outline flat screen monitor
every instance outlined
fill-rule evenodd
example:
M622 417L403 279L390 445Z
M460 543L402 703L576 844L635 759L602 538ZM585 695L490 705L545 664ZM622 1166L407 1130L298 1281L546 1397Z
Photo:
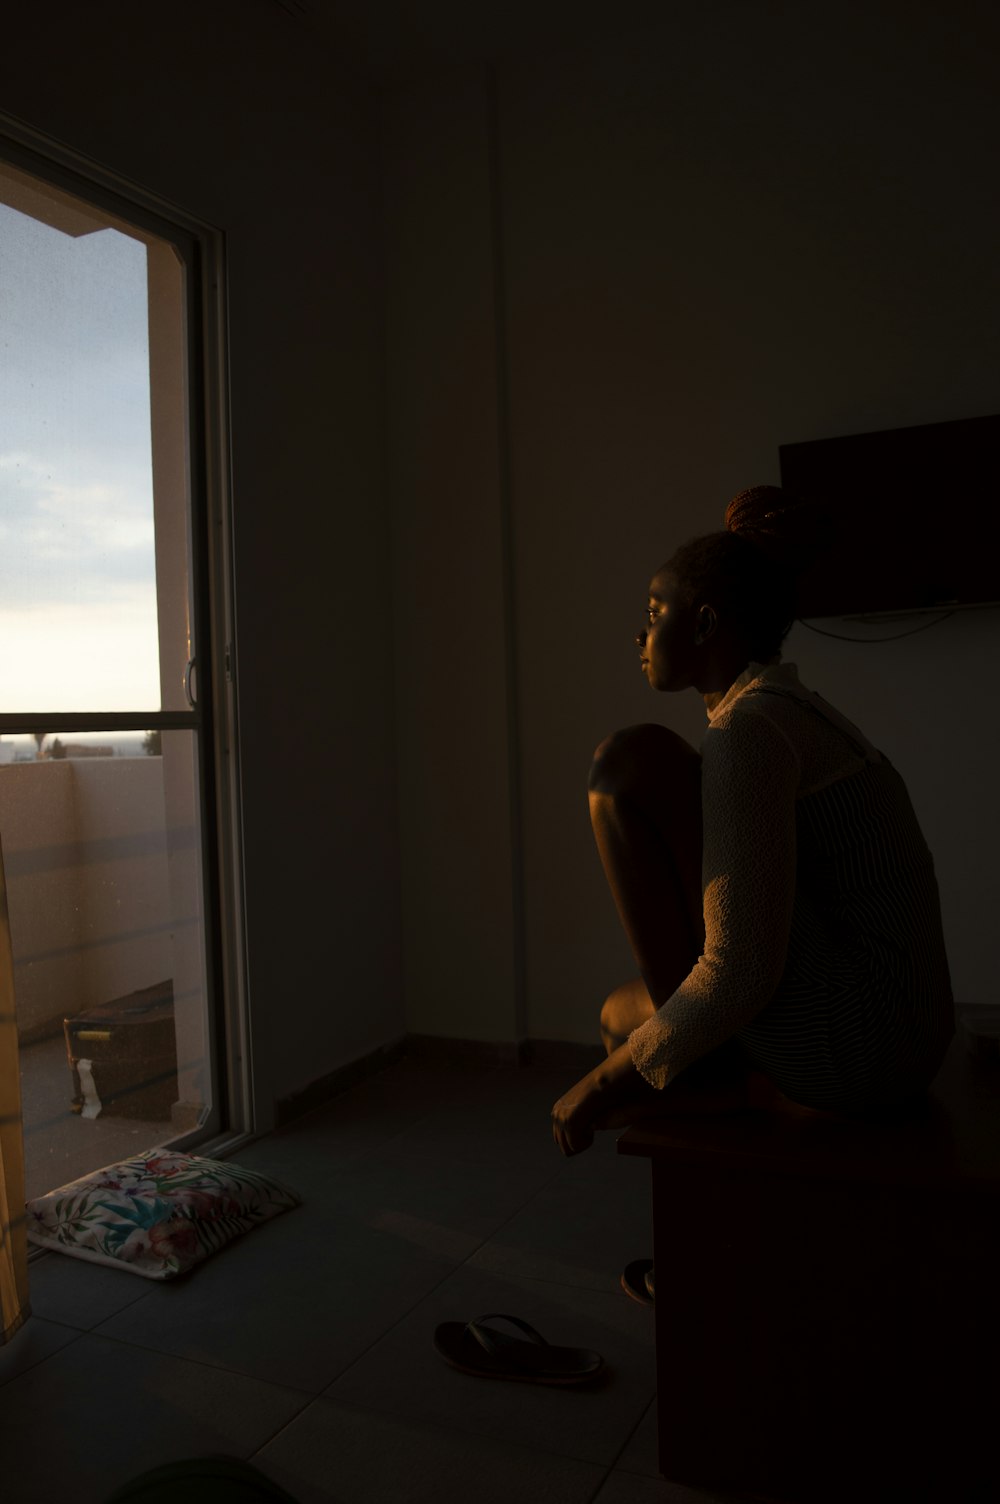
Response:
M779 449L781 483L796 499L823 504L833 520L832 536L820 559L801 577L797 615L802 618L861 614L1000 601L1000 480L1000 415L945 422L781 445Z

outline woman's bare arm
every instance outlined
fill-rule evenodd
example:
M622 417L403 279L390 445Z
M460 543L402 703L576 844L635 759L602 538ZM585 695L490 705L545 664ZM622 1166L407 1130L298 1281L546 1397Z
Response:
M630 1100L638 1091L649 1090L633 1063L630 1047L626 1042L586 1075L555 1104L552 1110L553 1138L567 1157L581 1152L592 1144L597 1118Z

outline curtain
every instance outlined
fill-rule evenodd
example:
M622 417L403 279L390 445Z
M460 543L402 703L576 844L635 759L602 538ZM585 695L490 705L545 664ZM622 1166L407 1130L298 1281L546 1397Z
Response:
M14 1000L13 965L6 889L2 853L0 849L0 1343L10 1340L29 1315L27 1268L27 1226L24 1202L24 1182L18 1049Z

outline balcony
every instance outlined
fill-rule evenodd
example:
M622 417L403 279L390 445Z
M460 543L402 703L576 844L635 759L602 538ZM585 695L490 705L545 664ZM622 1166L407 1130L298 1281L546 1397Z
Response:
M187 733L168 733L163 756L97 756L8 763L0 767L0 829L8 891L22 1083L26 1170L29 1197L123 1156L176 1138L205 1120L211 1098L201 934L196 832L187 800L173 795L190 770L191 748ZM177 1061L176 1100L152 1119L140 1095L73 1110L74 1086L64 1036L64 1021L165 980L172 980ZM187 809L187 821L169 818L176 809Z

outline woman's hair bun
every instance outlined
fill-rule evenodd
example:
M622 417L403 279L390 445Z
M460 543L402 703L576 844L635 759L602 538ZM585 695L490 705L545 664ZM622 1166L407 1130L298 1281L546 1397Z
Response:
M824 508L796 497L776 486L758 485L743 490L732 499L726 510L725 525L727 530L747 539L776 563L796 571L806 568L829 542L833 532L833 518Z
M758 533L764 531L771 531L782 514L788 510L790 498L778 486L758 485L745 489L737 494L728 505L725 517L725 525L728 531Z

